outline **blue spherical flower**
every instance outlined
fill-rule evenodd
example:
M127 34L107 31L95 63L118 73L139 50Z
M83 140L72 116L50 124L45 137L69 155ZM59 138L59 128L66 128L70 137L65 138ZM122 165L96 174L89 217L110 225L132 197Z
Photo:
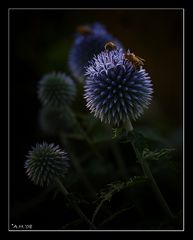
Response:
M58 145L44 143L42 144L36 144L36 146L32 148L27 157L27 159L24 166L26 170L26 173L33 183L42 186L52 184L55 180L56 178L63 179L65 176L68 170L69 166L69 160L68 156L66 152L60 149Z
M101 120L114 126L119 126L131 119L136 120L148 106L152 97L153 90L151 81L149 76L143 68L137 69L130 60L126 59L124 51L120 49L109 51L104 51L94 57L87 68L86 74L87 78L85 84L85 98L87 103L87 107L93 112L95 116L101 119ZM131 53L128 50L127 54Z
M73 76L77 79L81 81L85 80L84 72L85 74L85 68L88 64L88 61L92 58L94 54L99 54L103 49L104 51L104 46L106 42L112 41L116 43L116 45L121 47L121 44L117 39L107 32L106 28L102 25L98 23L94 23L94 24L87 25L80 27L79 26L78 32L79 31L76 35L74 43L70 51L69 58L69 67Z
M68 105L71 103L75 96L76 90L75 85L72 79L65 74L66 73L59 72L57 73L53 72L45 75L43 77L40 81L38 85L38 97L42 103L43 105L47 106L47 105L55 107L60 107Z

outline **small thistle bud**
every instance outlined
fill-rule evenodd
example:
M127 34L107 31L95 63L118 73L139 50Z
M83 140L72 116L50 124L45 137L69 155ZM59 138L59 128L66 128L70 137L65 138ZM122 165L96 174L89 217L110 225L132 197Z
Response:
M109 33L107 32L106 28L102 25L98 23L78 27L78 32L75 37L75 40L70 51L69 58L69 67L73 76L77 79L81 81L85 81L85 68L88 64L88 61L92 59L93 55L98 54L103 50L104 50L104 47L105 43L112 41L114 43L118 46L121 47L121 43L114 37Z
M66 152L60 149L58 145L50 144L44 142L43 144L36 144L29 153L25 162L24 167L29 178L35 184L42 186L51 184L56 178L60 179L64 178L68 170L69 166L69 160L68 156Z
M48 106L59 107L69 105L73 100L75 96L76 90L75 85L72 79L64 74L64 73L59 72L59 73L52 72L54 73L49 73L44 76L43 77L40 81L38 87L38 97L43 105L45 106L50 105Z
M140 70L136 69L132 62L124 58L125 55L123 49L117 49L109 51L103 51L91 60L85 75L87 76L85 83L85 92L84 96L87 102L87 106L94 115L106 123L110 124L114 127L117 127L127 122L131 119L136 120L143 112L145 108L147 108L151 101L153 90L151 81L149 75L141 66Z

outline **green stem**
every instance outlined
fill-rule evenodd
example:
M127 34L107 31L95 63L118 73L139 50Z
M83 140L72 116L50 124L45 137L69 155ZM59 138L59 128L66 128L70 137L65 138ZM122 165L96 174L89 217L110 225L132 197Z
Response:
M124 127L125 127L127 133L133 131L133 127L129 118L128 121L124 123Z
M143 160L141 163L142 168L145 175L146 176L148 177L151 183L153 189L157 197L157 200L158 198L160 204L167 215L168 215L169 219L173 221L174 219L174 217L169 207L160 190L152 174L148 164L146 160Z
M105 201L105 200L101 201L100 203L95 210L93 215L92 218L91 222L93 223L97 214Z
M121 175L123 179L127 179L127 173L125 164L120 151L119 147L117 143L112 143L112 150L116 160L117 164L118 167Z
M137 159L141 166L144 174L149 180L151 184L153 190L161 206L165 213L172 222L174 221L174 216L171 211L159 188L152 174L148 164L146 160L142 158L140 153L133 140L132 143L131 143L136 155ZM128 131L133 131L133 128L130 121Z
M81 218L89 225L91 229L96 229L96 228L82 211L76 203L69 198L69 193L66 188L65 188L61 182L57 177L55 180L57 185L59 189L63 194L74 209Z

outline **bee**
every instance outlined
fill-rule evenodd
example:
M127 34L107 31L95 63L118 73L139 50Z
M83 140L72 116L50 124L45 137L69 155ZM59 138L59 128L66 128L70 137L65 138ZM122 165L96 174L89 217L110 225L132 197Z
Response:
M116 45L112 42L107 42L104 47L106 49L104 50L112 51L110 50L115 50L116 49Z
M124 55L125 59L129 60L133 65L136 69L140 70L140 67L144 65L144 63L142 63L146 60L137 56L133 53L125 53Z
M77 28L77 32L78 32L83 35L87 35L91 33L91 31L90 27L85 25L82 25Z

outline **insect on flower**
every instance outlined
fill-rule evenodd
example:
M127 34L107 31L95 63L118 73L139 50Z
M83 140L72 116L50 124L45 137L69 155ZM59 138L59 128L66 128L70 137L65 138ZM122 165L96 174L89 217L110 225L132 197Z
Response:
M77 32L78 32L83 35L86 35L91 33L91 31L90 27L85 25L82 25L77 28Z
M97 55L102 51L104 50L104 44L111 41L116 44L117 48L123 47L122 46L122 44L114 37L109 33L105 27L99 23L95 22L97 23L87 24L81 25L76 29L77 31L75 35L74 41L69 52L68 63L71 73L75 79L81 82L85 82L85 67L87 67L89 62L93 57L93 55Z
M104 47L106 49L104 50L112 51L110 50L115 50L116 49L116 45L112 42L107 42Z
M125 53L124 55L125 59L129 60L135 67L136 69L140 70L140 67L144 65L144 63L142 63L146 60L144 59L143 59L137 56L133 53Z

